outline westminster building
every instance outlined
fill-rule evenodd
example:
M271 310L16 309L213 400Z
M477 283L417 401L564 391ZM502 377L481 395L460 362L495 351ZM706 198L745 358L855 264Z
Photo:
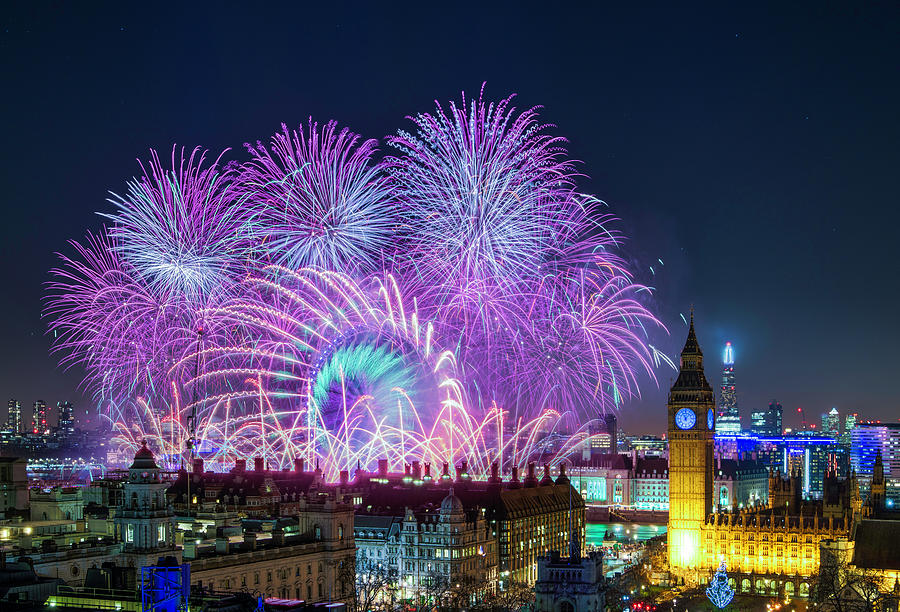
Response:
M830 547L843 552L848 562L863 567L878 565L887 585L897 579L897 570L882 563L864 560L866 550L855 547L856 532L871 528L874 520L886 514L883 499L875 494L863 505L855 472L843 479L833 472L826 473L822 483L823 499L804 499L801 475L798 470L786 475L776 471L769 471L767 502L728 510L714 507L714 436L716 415L714 394L703 370L703 355L695 333L693 313L687 339L681 355L679 376L671 389L668 400L669 482L668 558L670 578L674 583L699 584L707 583L721 562L725 561L732 584L738 593L772 596L808 596L812 576L819 570L821 554ZM873 482L880 482L881 467Z

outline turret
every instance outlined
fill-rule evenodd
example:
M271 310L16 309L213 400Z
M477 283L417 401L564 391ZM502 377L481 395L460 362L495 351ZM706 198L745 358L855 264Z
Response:
M873 513L877 513L884 510L885 505L886 489L883 463L881 450L878 448L873 466L869 501L869 505Z

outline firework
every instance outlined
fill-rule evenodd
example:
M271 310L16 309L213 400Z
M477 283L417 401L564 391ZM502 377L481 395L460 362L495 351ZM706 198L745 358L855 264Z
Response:
M651 356L645 344L646 328L661 325L638 299L645 288L633 284L621 258L616 253L620 241L602 201L576 193L574 163L567 158L563 138L549 134L550 126L539 123L536 107L517 114L510 97L493 105L482 98L457 105L412 117L418 135L401 131L388 142L403 154L386 161L407 215L412 249L403 261L404 277L420 290L420 307L438 322L443 332L456 338L464 377L471 383L470 392L513 405L531 415L547 406L565 413L595 414L612 410L638 392L637 373L653 374Z
M252 159L243 167L240 184L244 202L254 213L253 224L265 256L274 263L296 268L311 266L367 274L380 271L384 256L396 248L397 215L392 193L373 159L377 149L375 140L364 140L346 128L339 130L335 122L328 122L321 128L310 119L306 130L290 130L283 124L282 132L273 136L270 145L246 145Z
M161 297L142 282L136 269L120 258L117 242L107 231L88 235L83 242L70 242L76 254L72 257L61 255L62 265L52 271L54 278L49 284L46 312L53 337L53 350L60 353L62 363L67 366L77 364L87 370L83 385L99 400L121 401L125 398L155 393L157 384L165 388L164 382L175 357L181 357L198 324L192 311L181 301Z
M208 164L203 151L173 151L170 169L154 153L122 197L114 196L110 227L78 244L53 273L46 313L62 363L86 368L85 386L99 398L120 446L132 450L146 438L170 467L183 463L188 443L212 465L227 466L237 457L261 456L274 468L289 467L296 456L320 464L327 477L386 458L393 470L414 459L437 463L466 460L474 473L485 472L494 460L508 469L538 455L557 463L588 438L591 418L620 408L640 391L640 380L672 361L647 342L652 330L663 327L648 309L649 289L635 282L621 252L621 239L603 201L577 192L575 162L568 158L564 140L539 120L537 107L518 113L510 97L493 104L481 96L413 117L415 134L401 131L388 142L398 153L378 163L375 143L330 123L277 133L269 143L246 147L251 158L241 166L222 166L221 156Z
M244 220L241 207L234 205L231 172L220 169L221 156L208 166L205 162L206 152L196 148L186 157L183 148L180 153L173 147L170 171L164 168L157 152L152 150L149 163L141 163L142 177L129 181L124 197L113 194L110 200L118 209L116 214L103 214L114 223L109 232L116 241L116 248L123 259L132 265L148 286L161 296L181 296L192 301L205 299L227 286L228 282L239 275L242 250Z

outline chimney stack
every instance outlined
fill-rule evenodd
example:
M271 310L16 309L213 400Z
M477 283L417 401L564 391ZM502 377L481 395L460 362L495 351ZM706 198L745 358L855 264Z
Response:
M457 481L461 481L467 479L468 479L468 464L466 460L461 461L457 471Z
M424 467L424 475L423 479L427 481L431 481L432 480L430 468L430 463L425 462Z
M264 472L264 459L261 457L254 457L254 472Z
M422 476L421 465L419 461L412 461L412 475L415 480L421 480Z
M537 479L535 473L535 462L529 462L527 466L527 475L524 481L524 485L527 487L532 487L537 486Z
M519 470L518 466L513 465L511 472L512 471L510 484L510 488L519 488L520 484L519 479Z
M451 478L449 474L449 463L444 461L443 465L443 469L441 477L441 480L448 480Z
M378 459L378 472L380 476L387 476L388 472L388 459Z
M246 459L237 459L235 462L235 466L234 471L237 473L242 473L246 471Z
M294 468L295 472L300 473L304 472L304 459L302 458L295 458L294 461Z
M349 471L345 470L341 470L339 476L341 486L342 485L346 486L349 482Z

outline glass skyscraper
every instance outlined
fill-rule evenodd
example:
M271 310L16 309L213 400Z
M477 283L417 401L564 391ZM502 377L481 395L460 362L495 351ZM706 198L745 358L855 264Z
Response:
M829 413L825 413L821 415L821 431L823 435L838 436L840 432L840 416L837 408L833 407Z
M773 400L765 410L755 411L751 414L751 432L761 437L777 437L782 435L783 410L781 404Z
M7 429L13 433L16 434L22 433L22 411L20 402L14 399L10 399L8 403L8 408Z
M735 387L734 354L731 342L727 342L723 354L723 360L722 383L720 389L718 416L716 420L715 430L717 435L735 435L742 432Z

